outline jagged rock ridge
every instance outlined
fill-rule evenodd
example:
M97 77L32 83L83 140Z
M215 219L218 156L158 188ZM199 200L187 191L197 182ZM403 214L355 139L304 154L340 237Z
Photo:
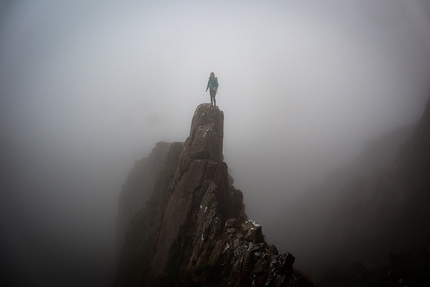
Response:
M297 286L299 280L292 266L295 259L290 253L278 254L276 247L270 246L265 242L261 226L247 218L244 208L242 192L232 186L233 181L228 172L228 167L223 161L223 126L224 114L216 107L212 107L208 104L202 104L197 107L192 120L190 134L182 148L182 144L176 142L172 145L155 185L153 194L146 207L137 212L133 218L126 236L115 281L115 286Z

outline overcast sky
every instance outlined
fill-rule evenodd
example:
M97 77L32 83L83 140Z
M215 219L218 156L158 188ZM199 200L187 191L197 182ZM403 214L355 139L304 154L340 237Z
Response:
M2 176L1 233L4 259L10 271L25 270L28 278L54 286L69 279L69 270L53 278L52 263L71 255L81 269L75 285L90 284L79 257L66 253L85 254L93 266L106 261L99 274L109 269L113 256L115 220L119 193L133 162L147 156L157 141L184 141L188 135L192 116L197 105L210 100L205 90L209 72L215 72L220 84L217 102L225 114L224 154L237 188L244 192L248 215L258 221L273 220L271 211L282 207L282 200L292 200L309 184L320 179L328 169L352 160L370 139L393 128L415 122L421 115L430 92L430 4L425 0L235 1L3 1L0 5L0 117ZM59 251L47 257L45 249L56 249Z

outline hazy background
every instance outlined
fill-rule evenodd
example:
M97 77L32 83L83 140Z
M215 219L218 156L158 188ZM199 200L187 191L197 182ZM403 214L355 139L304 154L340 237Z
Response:
M7 284L25 286L103 286L112 279L118 194L134 162L148 155L157 141L184 141L188 135L192 116L197 104L210 101L205 91L208 75L213 71L218 76L220 85L216 103L225 114L224 154L237 188L243 190L248 215L262 224L268 240L277 243L281 252L289 251L299 258L276 233L285 221L296 219L279 217L285 201L295 201L309 185L322 179L331 168L352 160L370 139L393 128L415 122L421 115L430 92L430 4L426 0L285 1L117 1L0 1L0 158L1 162L0 227L2 280Z

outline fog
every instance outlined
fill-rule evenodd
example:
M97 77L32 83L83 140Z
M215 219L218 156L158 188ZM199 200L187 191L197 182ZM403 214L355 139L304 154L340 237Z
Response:
M0 5L0 119L1 174L0 219L2 280L11 286L104 286L112 279L114 266L115 232L118 195L134 162L148 155L157 141L184 141L188 135L192 116L197 105L210 99L205 91L208 75L213 71L219 79L218 105L225 113L224 155L237 188L243 191L248 216L262 224L268 240L280 244L280 251L290 251L298 257L276 233L288 219L281 216L285 202L293 202L303 196L307 187L322 180L330 169L354 160L368 140L392 129L418 120L428 99L430 78L430 5L426 0L296 1L237 1L232 2L172 1L29 1L3 1Z

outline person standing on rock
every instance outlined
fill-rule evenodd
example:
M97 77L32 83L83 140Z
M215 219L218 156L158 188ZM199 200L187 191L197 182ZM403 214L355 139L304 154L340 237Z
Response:
M216 106L216 102L215 97L219 86L217 76L216 78L214 72L211 72L210 75L207 85L206 92L209 88L210 92L211 106Z

